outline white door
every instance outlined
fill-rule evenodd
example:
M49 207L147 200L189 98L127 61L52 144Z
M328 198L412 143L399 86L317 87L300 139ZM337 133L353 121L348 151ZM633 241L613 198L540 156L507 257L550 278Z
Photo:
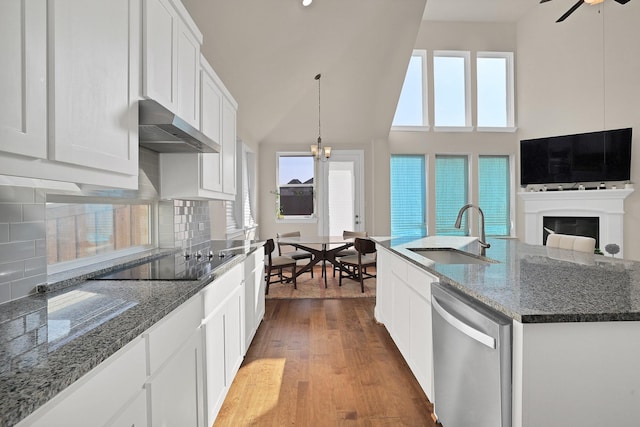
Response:
M321 187L319 190L321 203L320 210L319 234L339 236L346 230L355 231L366 231L364 213L364 185L363 173L364 151L360 150L348 151L333 150L331 157L327 162L319 162L319 167Z

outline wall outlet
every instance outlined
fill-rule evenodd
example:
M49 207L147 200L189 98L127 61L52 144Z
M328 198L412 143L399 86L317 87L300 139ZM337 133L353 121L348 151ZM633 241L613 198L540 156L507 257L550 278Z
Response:
M203 222L199 222L201 223L198 223L198 231L204 231L205 227L205 224Z

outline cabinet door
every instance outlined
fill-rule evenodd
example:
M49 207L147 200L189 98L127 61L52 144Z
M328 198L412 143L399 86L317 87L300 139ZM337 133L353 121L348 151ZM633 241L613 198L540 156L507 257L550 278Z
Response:
M178 27L177 42L177 112L179 116L196 128L200 128L200 82L200 77L199 73L200 67L200 43L192 34L186 24L181 21Z
M223 95L222 91L215 81L213 74L213 70L201 55L200 90L200 127L202 132L217 142L221 144L222 118L222 109ZM222 155L218 153L201 154L201 187L206 190L218 192L222 192Z
M377 266L376 297L375 316L377 321L384 324L389 331L390 328L392 307L391 278L391 259L392 255L385 249L378 245L377 258Z
M410 358L408 362L416 378L422 387L428 398L433 402L432 374L433 364L432 323L430 302L425 299L416 292L412 292L412 296L410 306L411 319L410 330Z
M243 293L244 289L240 285L231 296L226 304L225 323L225 358L227 385L229 387L242 362L244 354L244 312L243 308L244 302Z
M130 405L117 414L116 418L107 424L106 427L147 427L147 413L146 394L144 390L142 390Z
M143 95L157 101L174 112L177 107L177 87L175 77L177 70L177 42L175 37L178 26L179 17L173 7L168 0L144 0L144 44L143 53L144 57L143 64Z
M47 56L46 47L47 28L46 21L46 0L27 1L5 0L0 3L0 56L3 62L0 71L0 150L40 158L47 158L47 117L46 102L47 78L46 60Z
M236 194L236 107L229 99L223 98L222 127L222 141L223 185L223 192L229 194Z
M225 366L225 311L224 307L220 307L207 318L203 324L205 347L205 359L206 373L205 382L206 396L205 409L207 416L207 425L212 425L223 402L227 392Z
M202 405L199 401L201 397L201 379L202 373L201 342L200 329L192 332L191 336L158 372L147 385L148 394L151 405L150 425L161 426L202 427L205 422L201 413Z
M107 2L100 0L60 0L49 3L50 25L50 57L53 73L50 79L50 98L54 109L51 118L50 146L53 160L131 175L138 175L138 116L137 109L139 69L140 2L135 0L115 0Z

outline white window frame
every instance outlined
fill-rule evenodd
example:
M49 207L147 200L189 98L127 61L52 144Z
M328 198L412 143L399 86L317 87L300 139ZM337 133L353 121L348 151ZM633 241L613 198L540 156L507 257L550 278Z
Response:
M517 129L515 125L515 94L514 71L514 52L500 52L480 51L476 53L476 71L477 69L477 60L480 58L501 58L506 60L507 71L506 74L506 85L507 107L507 125L504 127L485 127L477 126L476 129L479 132L515 132ZM478 110L477 99L476 95L476 110ZM477 89L477 74L476 76L476 91Z
M411 125L392 125L391 130L394 131L417 131L422 132L430 130L428 107L428 82L427 55L427 51L423 49L414 49L410 58L417 57L421 57L422 73L422 110L423 114L421 126ZM406 78L406 72L405 74L405 80Z
M444 50L437 50L433 52L433 66L434 102L434 123L433 130L439 132L470 132L474 130L471 118L471 89L470 66L470 51ZM463 58L465 70L464 72L465 98L465 126L437 126L435 122L435 111L437 110L437 106L435 103L435 81L436 77L435 68L435 57L450 57Z
M275 191L273 192L276 196L274 211L276 223L318 223L318 162L314 161L313 194L313 214L309 215L298 215L280 216L276 213L279 208L279 204L278 195L280 186L279 181L280 172L279 167L280 161L280 157L312 157L312 154L308 151L304 152L276 152L276 174Z

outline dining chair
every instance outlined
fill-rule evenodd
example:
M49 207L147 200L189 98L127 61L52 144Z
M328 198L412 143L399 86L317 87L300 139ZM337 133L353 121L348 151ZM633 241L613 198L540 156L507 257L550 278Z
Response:
M277 244L278 248L278 252L279 256L286 256L292 258L297 261L307 259L311 260L313 255L309 252L286 244L281 244L279 241ZM301 235L300 231L292 231L294 232L280 233L276 234L277 238L296 237L300 237ZM311 272L311 276L313 279L313 267L310 271ZM283 246L287 251L283 253Z
M569 235L554 233L548 235L546 243L546 246L554 248L565 249L581 252L590 253L594 253L595 249L596 240L591 237Z
M267 239L267 240L264 246L265 258L265 279L266 283L265 294L269 294L269 286L273 283L287 283L292 281L295 289L297 289L296 276L297 261L290 257L284 256L271 256L275 248L275 244L273 239ZM289 278L283 274L283 270L291 267L291 275ZM279 280L272 280L275 276Z
M343 233L343 238L353 238L357 237L364 238L368 237L367 231L349 231L345 230ZM353 256L357 255L357 251L354 249L346 249L336 253L335 258L339 258L347 256ZM337 276L336 275L336 270L338 270L338 266L334 265L333 272L333 277Z
M366 272L368 267L375 267L377 260L375 256L376 252L376 245L372 240L365 238L355 238L354 244L354 248L357 253L355 256L346 256L339 259L340 265L346 270L351 271L350 275L341 269L340 268L339 286L342 286L342 281L343 277L359 280L362 292L364 293L364 280L370 278L375 278L377 275Z

